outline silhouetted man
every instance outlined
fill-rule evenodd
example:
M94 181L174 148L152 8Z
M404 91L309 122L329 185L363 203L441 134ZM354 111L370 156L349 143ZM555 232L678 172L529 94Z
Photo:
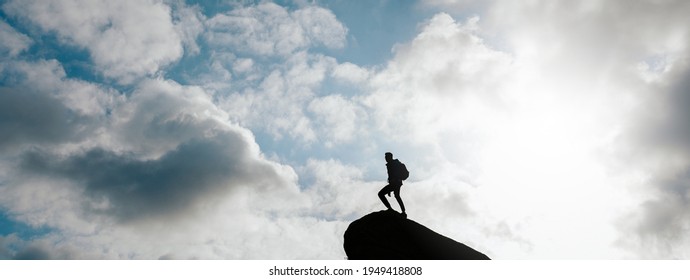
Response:
M385 156L388 178L388 184L379 191L378 195L381 200L388 210L392 210L391 206L385 197L387 193L390 197L390 192L393 192L396 199L400 206L401 210L403 216L406 217L405 208L402 200L400 196L400 191L402 184L403 178L399 167L403 164L397 159L393 159L392 153L386 151Z

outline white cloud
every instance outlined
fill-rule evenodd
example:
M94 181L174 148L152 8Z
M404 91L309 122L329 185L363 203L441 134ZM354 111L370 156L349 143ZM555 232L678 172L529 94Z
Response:
M252 59L246 58L242 58L244 59L239 59L233 63L233 71L241 73L245 73L251 71L254 66L254 62Z
M199 87L191 86L183 86L173 81L165 80L147 80L140 83L137 88L127 102L113 111L111 120L112 124L111 138L116 145L127 151L134 151L138 154L156 158L162 154L175 148L182 143L203 135L211 135L224 128L227 114L217 108L213 103L210 96Z
M365 84L370 76L371 75L369 70L348 62L337 65L333 71L332 76L340 80L355 84Z
M309 199L299 192L296 175L292 168L264 159L250 132L227 121L227 116L212 103L209 95L197 87L189 87L165 80L145 80L139 84L130 97L113 107L110 119L100 122L98 130L86 131L86 136L98 138L98 134L110 135L97 143L65 151L53 150L49 145L39 145L40 149L18 150L16 143L9 143L19 155L11 162L3 158L3 182L0 202L11 218L35 227L49 227L54 232L28 240L13 240L3 237L2 256L14 258L119 258L156 259L160 257L213 259L220 258L342 258L338 235L320 236L319 232L332 230L333 223L342 228L342 222L322 223L317 219L299 215L309 209ZM301 248L304 237L320 245L309 249ZM52 94L37 86L35 98ZM71 84L72 80L56 79L55 85ZM52 101L56 107L64 108L60 99ZM80 139L67 139L62 142L80 143ZM56 116L56 121L65 120L60 116Z
M172 16L175 29L179 35L187 53L194 55L200 53L200 48L197 42L197 37L204 32L204 22L207 18L200 11L198 6L188 7L181 0L171 5L172 7Z
M315 114L315 123L321 133L319 133L320 137L325 141L324 145L330 148L342 142L349 142L356 138L366 137L366 125L368 121L367 113L362 106L339 95L327 95L329 96L320 97L311 101L307 107L309 111Z
M254 258L263 259L342 258L342 234L349 221L383 208L375 194L384 184L383 149L394 152L413 171L402 192L410 218L496 258L687 258L688 168L690 161L687 122L688 3L682 2L512 2L431 1L426 4L458 11L480 7L480 15L457 21L448 13L440 13L423 23L415 39L394 46L394 58L386 64L369 69L314 53L319 47L344 48L347 30L330 11L312 5L292 10L270 3L241 7L206 20L198 7L147 1L133 11L134 2L12 1L2 5L6 14L27 19L44 31L54 32L62 42L87 49L103 74L132 84L127 94L68 76L58 60L16 61L34 42L0 21L0 32L14 39L1 43L10 56L0 67L4 87L0 93L0 127L13 133L0 139L0 149L13 152L0 157L0 203L10 217L33 226L49 226L54 232L25 241L14 235L0 237L0 258L24 257L63 258ZM181 57L183 48L193 55L204 51L195 41L200 33L210 45L208 72L189 78L194 86L148 77ZM327 148L327 152L300 156L295 168L265 159L250 130L272 135L278 146L299 143ZM327 159L330 154L380 155L373 159ZM292 150L272 156L293 163ZM21 115L31 107L42 114ZM350 86L359 90L354 93L339 91Z
M14 235L0 237L0 257L5 258L120 258L155 259L160 257L213 259L220 258L343 258L339 235L320 235L347 225L337 221L325 223L302 213L310 213L310 199L298 190L296 173L290 167L264 159L250 131L228 122L228 115L214 104L212 96L199 87L181 85L173 81L160 79L143 79L126 96L114 90L68 77L59 61L39 61L33 62L11 61L2 65L0 73L6 82L0 96L4 108L0 116L0 126L13 137L1 137L2 149L7 151L0 160L0 204L9 218L36 228L49 228L49 233L24 240ZM306 249L300 245L306 237L318 246ZM317 81L305 79L295 86L308 88ZM308 66L285 75L297 75L312 68ZM266 246L275 247L268 252Z
M501 244L486 249L491 253L508 258L617 258L625 257L641 258L686 258L687 239L677 237L687 228L687 223L663 223L685 219L687 186L681 183L687 170L687 116L681 108L687 104L685 79L688 53L687 2L641 2L629 7L626 1L572 3L567 1L522 3L496 1L488 5L486 14L459 24L448 15L440 14L431 19L413 41L396 46L394 59L372 78L373 93L365 100L382 130L410 148L428 145L413 162L426 162L419 185L438 178L439 167L452 166L458 176L444 184L468 184L477 188L469 191L465 201L471 211L485 219L473 228L484 228L483 234L454 228L454 233L472 236L470 242L480 244ZM443 3L467 8L472 3ZM568 244L578 239L578 248Z
M312 40L314 45L322 44L327 47L336 49L345 47L345 38L347 34L347 28L337 20L336 16L329 10L315 6L308 6L294 12L293 16L297 22L299 22L305 31L306 35Z
M117 92L98 84L91 83L77 79L72 79L67 76L61 64L56 60L40 60L35 62L17 61L13 61L6 64L6 68L0 70L5 75L16 76L13 82L17 84L8 83L7 85L17 86L51 95L63 101L66 107L81 114L91 116L101 116L105 115L107 111L123 100Z
M687 114L683 113L687 100L687 75L689 52L690 22L685 15L690 9L690 5L683 1L642 1L629 6L627 1L617 1L573 3L562 1L546 5L538 1L530 5L516 5L507 2L492 8L487 20L492 32L501 32L522 61L535 60L534 67L541 69L537 75L549 77L561 86L551 87L571 95L579 94L586 103L578 102L582 113L599 115L591 121L599 126L598 135L606 135L600 142L609 142L608 146L598 150L609 174L618 181L615 185L623 195L615 201L628 200L625 213L617 213L623 225L618 228L617 244L623 244L622 248L631 252L633 258L687 258L688 239L676 237L677 233L688 229L688 224L681 222L668 223L663 221L683 221L687 212L686 194L688 187L681 183L688 169L687 136ZM579 99L563 98L572 102ZM505 30L506 25L515 26Z
M483 126L492 119L478 119L471 116L478 111L490 111L500 104L503 84L509 79L508 72L515 70L510 55L488 48L474 32L477 18L470 19L466 24L456 23L448 14L440 14L433 17L424 27L420 34L409 44L398 45L395 50L395 57L385 69L372 78L373 94L366 99L365 103L376 111L374 118L384 131L394 137L406 137L436 143L442 140L434 137L449 130L462 130L472 126Z
M209 19L206 24L210 30L205 36L209 43L216 48L230 48L232 51L255 55L286 56L298 51L302 51L310 47L323 45L330 48L340 48L344 46L347 30L335 17L331 11L318 7L310 6L294 11L290 11L276 4L267 2L254 6L238 8L224 14L219 14Z
M96 160L78 168L69 167L85 159L85 155L74 155L70 159L48 168L57 168L50 175L25 181L23 186L14 185L2 189L3 204L10 209L14 218L37 225L47 225L59 229L59 234L51 234L28 241L6 239L9 257L63 258L150 259L164 258L241 259L343 259L342 234L347 224L341 217L367 212L356 205L344 206L356 201L367 204L367 200L357 199L343 200L342 197L359 197L369 191L356 181L361 176L356 169L331 162L317 171L305 172L316 178L317 185L298 194L295 183L296 177L291 168L260 160L267 169L216 162L203 153L194 153L210 161L198 161L188 158L180 163L187 164L191 169L173 172L190 179L199 178L193 188L178 189L139 185L144 189L153 188L165 192L172 191L188 202L194 201L195 193L208 191L208 176L198 176L194 170L215 170L230 168L247 169L225 172L220 176L236 177L238 172L262 172L240 185L227 181L217 187L235 189L226 195L213 191L215 198L199 201L190 208L186 203L174 203L169 206L187 208L183 213L165 211L169 217L153 216L150 210L171 201L169 195L158 195L143 207L136 202L146 196L135 188L125 199L117 199L116 191L123 190L118 184L129 182L135 185L153 183L133 173L121 173L114 171L125 167L115 160L104 166ZM238 153L226 154L223 150L238 150L237 143L219 138L224 146L214 146L213 150L219 158L238 159ZM136 217L130 217L122 222L109 218L110 213L118 217L122 212L113 210L123 206L137 210ZM107 181L115 184L106 188L93 184L94 180L103 175L113 177ZM140 175L166 170L152 166L130 170L139 170ZM108 199L108 203L99 204L93 192L98 189ZM157 161L146 161L138 164L161 164L174 158L167 156ZM250 182L260 178L266 184L261 187ZM328 191L330 195L324 196L325 187L339 189ZM156 180L175 175L171 173L164 176L155 176ZM86 182L85 191L78 187L82 182ZM65 180L57 180L56 175L65 175ZM44 207L37 210L37 198ZM305 247L303 240L310 240L310 246ZM376 201L369 199L369 207ZM274 177L276 171L282 179ZM342 174L334 179L333 174Z
M283 65L278 65L267 75L263 79L257 87L250 87L241 92L234 93L223 98L221 107L229 114L231 119L245 126L267 132L277 139L287 136L307 143L315 141L317 137L312 121L306 113L308 104L316 97L316 91L336 63L334 59L329 57L301 52L289 57Z
M0 52L9 54L9 56L15 56L29 48L33 41L27 36L23 34L18 32L11 26L4 21L0 19L0 37L4 38L0 44Z
M363 179L364 170L352 165L347 165L333 159L327 160L321 160L309 159L304 166L300 168L300 175L312 182L306 186L305 193L309 195L314 205L312 213L319 217L331 220L335 219L346 220L360 217L383 206L376 195L379 189L385 185L383 182L368 182ZM344 232L340 232L341 237Z
M303 143L313 143L319 139L314 122L310 117L307 107L317 96L317 92L325 79L329 78L337 63L333 58L308 52L311 47L324 46L330 48L343 48L347 30L335 17L331 11L315 6L306 6L293 11L272 3L263 3L256 5L236 8L228 12L219 14L209 19L206 23L208 30L204 35L209 44L219 53L214 55L211 65L222 70L215 72L220 73L224 70L227 75L214 75L213 80L224 80L224 84L210 87L218 93L222 108L229 113L231 119L251 129L270 134L276 139L296 139ZM353 78L361 78L362 74L349 67L350 73L338 72ZM228 60L221 54L233 57Z
M475 7L482 4L487 5L491 2L497 2L495 1L487 1L465 0L426 0L422 2L424 5L441 7L444 10L460 11L467 10L474 10Z
M78 149L78 146L90 146L99 133L99 128L103 123L109 111L123 100L119 93L98 85L74 79L67 78L61 64L54 60L39 60L34 62L10 61L0 66L0 75L7 78L0 98L4 100L0 106L5 107L0 114L0 124L8 133L0 138L0 148L13 153L19 153L23 151L22 147L28 147L39 144L45 147L65 149Z
M423 26L412 42L395 46L395 56L382 71L372 77L372 94L365 99L373 117L385 133L406 147L428 146L407 161L427 163L419 171L419 186L438 180L446 166L454 167L452 173L458 174L441 184L430 184L437 190L471 185L475 189L460 192L457 201L483 220L465 219L473 227L462 229L453 226L451 236L468 236L470 244L494 244L485 248L489 252L507 258L606 258L624 255L614 244L620 233L614 222L634 204L634 199L627 195L626 182L617 176L606 176L611 155L617 148L610 138L626 124L633 104L619 99L632 86L637 75L625 67L635 63L633 61L609 63L606 71L584 61L602 59L587 40L569 42L571 34L561 25L534 23L536 29L507 20L507 25L493 26L491 32L516 32L508 37L512 52L500 51L481 38L490 31L484 29L484 20L470 18L464 23L455 22L448 14L438 14ZM443 216L457 217L457 211L441 210L436 217L425 213L425 218L447 229L447 223L438 223ZM556 28L553 37L539 38L541 28ZM568 242L575 240L586 245L572 249ZM497 18L486 19L490 24L505 24ZM423 205L438 205L429 201L419 201ZM553 235L561 240L552 242ZM580 15L586 22L588 15Z
M172 21L170 7L158 1L104 1L62 0L60 1L10 1L4 4L2 8L7 14L28 19L45 31L55 32L64 43L76 45L89 51L91 58L100 71L107 77L114 78L123 83L129 83L142 76L154 74L163 67L180 58L183 52L181 39ZM193 32L184 32L186 38L190 37Z

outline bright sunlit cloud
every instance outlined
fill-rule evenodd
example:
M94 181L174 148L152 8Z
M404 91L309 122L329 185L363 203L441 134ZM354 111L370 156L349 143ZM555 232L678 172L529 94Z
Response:
M264 1L231 4L175 1L52 1L7 1L0 8L0 196L0 258L77 259L343 259L343 232L351 221L383 207L375 194L386 182L384 152L392 152L412 171L402 190L409 218L497 259L555 259L688 258L690 218L690 157L689 70L690 4L683 1L595 2L545 1L424 1L393 7L386 1L364 5L345 2ZM360 21L353 14L371 17Z

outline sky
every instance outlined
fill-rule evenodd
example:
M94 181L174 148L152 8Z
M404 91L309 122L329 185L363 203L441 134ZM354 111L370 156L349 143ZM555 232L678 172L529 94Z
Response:
M409 218L496 259L690 259L690 90L690 1L475 1L471 0L391 1L316 1L50 0L2 0L0 6L0 259L346 259L342 237L349 223L368 213L385 209L376 194L386 183L384 152L392 152L412 173L401 190Z

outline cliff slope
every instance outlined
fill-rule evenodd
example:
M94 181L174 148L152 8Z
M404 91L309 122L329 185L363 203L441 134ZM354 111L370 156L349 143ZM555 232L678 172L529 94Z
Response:
M385 260L400 259L433 260L490 260L486 255L440 234L418 223L403 217L395 211L381 211L368 214L350 224L344 234L344 248L348 258L352 260L371 259Z

